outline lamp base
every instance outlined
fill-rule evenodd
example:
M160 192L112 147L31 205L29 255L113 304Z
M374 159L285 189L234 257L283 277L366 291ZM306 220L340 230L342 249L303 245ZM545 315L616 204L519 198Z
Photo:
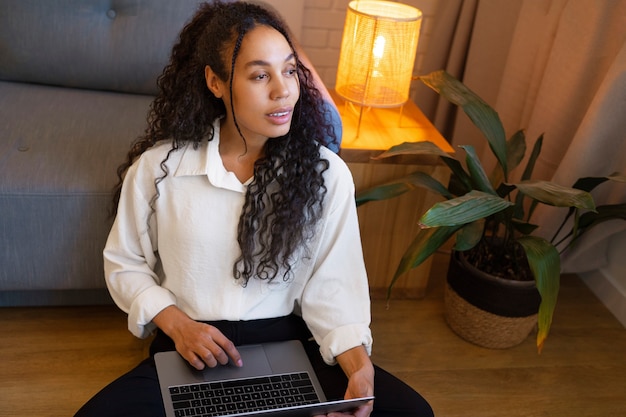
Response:
M349 142L350 139L357 140L360 136L360 130L363 119L363 116L370 112L376 106L370 106L362 105L349 101L345 101L344 105L346 109L344 113L349 113L353 115L358 118L356 129L356 133L354 138L344 138L343 142ZM395 106L392 108L399 108L398 120L397 127L401 127L402 118L404 113L404 103L399 106Z

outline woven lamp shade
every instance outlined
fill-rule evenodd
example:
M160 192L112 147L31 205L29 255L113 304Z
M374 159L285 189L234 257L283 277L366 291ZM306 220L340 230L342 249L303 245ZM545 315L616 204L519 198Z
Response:
M349 102L368 107L397 107L403 105L408 99L422 16L421 11L411 6L389 1L367 0L358 0L349 2L343 35L335 89L338 94Z

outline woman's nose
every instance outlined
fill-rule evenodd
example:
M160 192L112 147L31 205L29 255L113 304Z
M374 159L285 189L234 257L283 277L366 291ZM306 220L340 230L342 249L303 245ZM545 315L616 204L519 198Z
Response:
M289 86L287 81L281 77L275 77L272 84L271 97L273 100L282 99L288 97L290 93Z

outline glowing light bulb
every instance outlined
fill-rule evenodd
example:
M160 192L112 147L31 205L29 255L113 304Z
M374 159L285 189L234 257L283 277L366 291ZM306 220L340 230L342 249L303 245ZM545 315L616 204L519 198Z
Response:
M385 47L386 40L385 39L382 35L379 35L375 40L372 52L375 58L379 60L383 58Z

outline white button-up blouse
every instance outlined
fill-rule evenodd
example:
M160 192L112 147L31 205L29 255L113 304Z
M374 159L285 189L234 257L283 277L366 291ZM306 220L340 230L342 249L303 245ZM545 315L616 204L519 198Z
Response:
M233 277L233 265L240 253L237 241L237 227L247 185L241 183L233 173L226 170L219 154L219 122L215 122L215 139L203 142L196 150L190 145L172 152L167 163L169 174L158 184L158 196L155 200L155 179L164 175L159 165L171 148L171 143L164 143L147 150L128 170L123 185L117 215L104 250L105 277L109 291L117 305L128 314L129 330L139 338L147 337L155 328L152 319L167 306L175 305L195 320L251 320L284 316L295 312L303 317L320 347L321 354L327 363L333 364L337 355L361 344L371 353L370 306L367 276L365 271L354 197L354 185L351 174L343 160L326 148L321 149L322 156L331 163L324 175L327 192L324 202L324 214L306 251L302 251L294 265L292 278L284 283L280 273L272 283L252 277L245 287Z

